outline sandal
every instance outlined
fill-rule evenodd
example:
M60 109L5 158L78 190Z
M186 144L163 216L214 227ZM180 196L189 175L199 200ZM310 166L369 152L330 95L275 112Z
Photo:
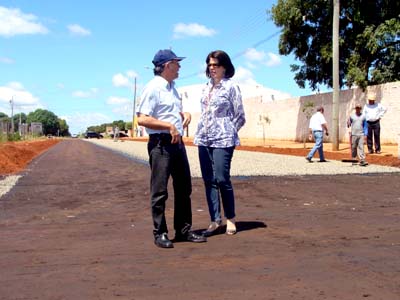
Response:
M229 235L233 235L237 233L236 225L235 224L235 220L233 219L228 219L227 221L227 225L226 234Z
M203 231L202 235L206 237L212 236L213 235L219 232L219 230L221 226L221 222L217 222L213 221L215 222L211 222L207 229L208 230Z

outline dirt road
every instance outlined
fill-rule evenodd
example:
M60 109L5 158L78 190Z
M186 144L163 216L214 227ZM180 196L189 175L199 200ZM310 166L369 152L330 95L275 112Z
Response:
M174 249L159 249L153 244L148 192L149 176L148 167L94 145L78 140L67 140L59 143L33 161L12 191L0 199L0 300L41 299L138 299L273 299L277 300L298 299L338 299L342 300L367 299L400 299L400 174L362 175L234 178L237 203L238 234L234 236L220 235L209 238L208 242L203 244L177 243ZM203 230L208 224L208 216L201 179L193 179L193 221L195 230ZM168 225L172 225L172 201L168 201ZM170 237L174 232L170 226Z

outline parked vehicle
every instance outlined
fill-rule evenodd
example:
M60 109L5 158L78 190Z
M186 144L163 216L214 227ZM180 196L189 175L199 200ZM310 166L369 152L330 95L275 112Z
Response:
M92 138L96 138L98 139L103 138L103 136L96 132L91 131L87 131L85 134L85 138L88 139Z

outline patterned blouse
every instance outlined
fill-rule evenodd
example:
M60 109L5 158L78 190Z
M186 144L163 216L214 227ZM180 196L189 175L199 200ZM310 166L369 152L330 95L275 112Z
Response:
M245 114L242 102L241 92L238 85L234 84L231 79L222 79L218 85L213 86L212 81L208 82L202 91L201 102L201 114L194 140L194 144L201 146L206 146L216 148L226 148L240 145L240 141L238 136L238 132L245 123Z

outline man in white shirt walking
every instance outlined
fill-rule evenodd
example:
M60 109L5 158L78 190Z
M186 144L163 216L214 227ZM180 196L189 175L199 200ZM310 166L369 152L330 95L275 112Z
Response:
M327 162L324 157L323 148L323 136L324 130L327 137L329 135L328 130L327 123L323 114L325 109L321 106L317 108L317 112L313 114L310 120L309 129L310 132L309 137L310 139L314 138L315 141L315 145L306 157L306 160L312 164L312 158L317 150L319 154L320 162Z

